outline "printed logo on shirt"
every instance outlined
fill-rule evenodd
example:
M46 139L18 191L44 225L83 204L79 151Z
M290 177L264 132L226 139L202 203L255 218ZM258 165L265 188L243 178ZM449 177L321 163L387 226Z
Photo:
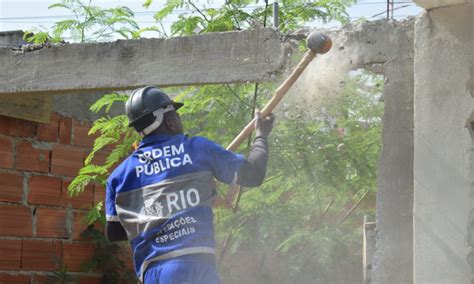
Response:
M180 217L176 219L172 220L164 225L160 232L156 235L155 242L160 243L164 243L175 240L188 235L193 234L197 231L193 224L197 222L194 217L186 216L188 217Z
M154 202L154 200L145 200L144 205L145 214L149 216L154 216L159 217L164 216L164 212L163 211L164 208L161 202Z
M194 164L189 154L184 152L184 144L182 143L177 146L175 145L169 145L159 148L155 148L148 151L145 151L139 154L139 159L138 160L140 164L135 167L135 173L137 178L144 174L145 175L155 175L165 171L169 169L178 167L183 166L189 164Z
M188 188L190 189L181 190L174 192L165 193L147 197L144 201L144 215L148 216L159 217L166 217L176 213L182 210L196 206L200 204L201 200L199 192L196 188ZM141 218L143 220L148 219L150 218Z

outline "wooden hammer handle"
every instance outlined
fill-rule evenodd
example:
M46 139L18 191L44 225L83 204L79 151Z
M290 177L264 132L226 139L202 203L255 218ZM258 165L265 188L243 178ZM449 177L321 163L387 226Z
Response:
M278 88L275 92L271 99L264 107L261 111L261 116L264 117L271 113L274 109L279 103L287 92L296 81L308 65L316 55L316 52L312 50L308 50L302 59L295 68L290 75ZM245 139L251 135L255 127L255 119L254 117L241 132L234 139L227 148L227 150L234 151L238 148Z

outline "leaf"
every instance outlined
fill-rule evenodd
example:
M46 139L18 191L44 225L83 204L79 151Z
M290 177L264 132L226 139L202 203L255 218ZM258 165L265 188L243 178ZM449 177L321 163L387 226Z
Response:
M73 181L69 184L68 188L68 192L69 196L76 196L83 192L85 189L85 187L96 179L96 176L92 175L83 175L79 174L79 175L75 177Z
M145 1L142 6L145 8L149 8L149 7L153 2L153 0L145 0Z
M63 8L67 9L70 7L62 3L55 3L50 5L49 4L48 9L57 8Z
M93 104L90 108L91 112L97 113L105 107L105 112L108 113L113 105L114 104L118 102L121 103L126 102L128 98L128 96L123 94L113 93L109 93L111 94L106 94L104 95Z
M154 15L154 19L158 21L160 21L164 19L166 17L175 9L183 5L184 0L167 0L167 2L163 8Z
M88 213L85 220L86 221L88 225L92 225L96 223L96 222L100 222L101 224L105 224L104 220L102 220L106 218L105 217L102 211L103 209L103 201L101 201L99 202L94 204L94 205L90 211Z
M61 35L66 31L73 28L78 22L76 20L68 19L70 20L65 20L57 22L53 28L53 33L57 33L57 34Z

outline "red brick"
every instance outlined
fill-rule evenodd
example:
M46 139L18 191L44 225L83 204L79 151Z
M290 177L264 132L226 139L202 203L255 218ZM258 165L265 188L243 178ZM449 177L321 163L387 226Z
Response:
M99 151L95 153L93 158L92 160L92 164L99 165L104 165L108 156L111 153L107 151Z
M77 175L80 168L82 168L85 154L83 150L75 148L61 146L58 145L53 148L52 154L51 165L51 172L57 174L72 177Z
M23 176L14 174L0 173L0 201L15 202L19 203L22 199L23 193Z
M30 209L24 206L20 206L0 205L0 236L9 236L28 237L32 237L32 219Z
M106 194L105 187L104 187L101 185L96 183L95 185L94 183L94 203L104 202L104 207L105 205L105 198Z
M94 255L94 249L93 245L86 243L63 243L63 260L69 271L76 272L81 271L81 265L86 262L90 261Z
M88 227L86 216L87 216L87 212L86 212L77 211L73 213L73 224L72 239L75 240L83 240L85 239L81 237L82 232L84 232Z
M45 172L49 172L50 152L49 150L40 149L34 148L31 142L23 141L18 141L16 148L16 169L19 170L26 171Z
M61 192L61 179L47 176L32 176L29 181L29 189L28 204L41 205L60 206L62 201Z
M119 280L117 284L129 284L130 282L130 280L125 278L126 279L119 279ZM130 271L131 274L134 275L134 271L132 271L134 270Z
M118 251L117 252L117 257L124 262L125 266L126 269L130 270L134 270L133 260L132 255L132 251L130 245L127 243L120 243L119 245L120 247Z
M38 123L37 128L36 136L38 140L52 142L56 142L58 141L59 131L59 117L57 114L53 113L51 115L51 119L49 124Z
M67 219L67 215L65 209L41 208L36 208L37 222L36 221L37 228L37 236L40 237L66 238L68 237L68 232L66 227Z
M30 282L30 276L28 275L8 274L6 273L0 273L0 283L3 284L29 284Z
M21 240L0 240L0 269L5 270L19 270L21 262L21 253L22 247Z
M72 118L64 117L60 117L59 122L59 142L62 144L66 145L70 145L71 144L72 132L73 125L72 120Z
M0 168L5 168L12 169L14 165L14 155L13 142L11 139L5 138L0 138Z
M90 209L93 204L94 198L93 185L91 184L85 187L84 191L78 194L79 195L70 196L67 188L71 182L70 180L63 180L62 187L62 202L64 207L70 205L76 209Z
M95 229L103 233L104 235L105 233L105 224L103 224L99 221L94 224L94 229Z
M98 276L80 276L78 280L77 284L101 284L102 282L102 277Z
M54 283L54 280L52 280L52 276L42 275L35 274L31 276L31 283L38 284L47 284Z
M26 240L24 239L22 244L21 261L21 269L25 270L42 271L51 271L55 270L58 266L60 259L62 259L62 243L59 241Z
M36 129L36 123L28 121L4 116L0 116L0 133L11 136L24 137L34 137Z
M95 139L98 135L97 134L91 135L89 135L89 131L91 127L90 124L86 123L87 122L74 121L73 136L73 145L77 146L88 147L90 148L93 147Z

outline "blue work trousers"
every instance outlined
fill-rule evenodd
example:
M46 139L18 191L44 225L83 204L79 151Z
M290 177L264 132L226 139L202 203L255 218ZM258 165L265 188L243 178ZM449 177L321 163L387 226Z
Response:
M150 264L145 273L144 278L144 284L220 284L218 273L216 267L214 255L208 254L192 254L178 257L160 261Z

